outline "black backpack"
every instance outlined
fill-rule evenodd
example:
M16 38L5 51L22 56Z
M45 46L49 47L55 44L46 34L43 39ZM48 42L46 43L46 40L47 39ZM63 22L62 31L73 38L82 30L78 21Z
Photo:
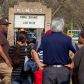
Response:
M13 66L14 65L16 65L20 64L20 46L18 45L13 45L15 46L10 46L9 51L8 52L10 57L12 61Z

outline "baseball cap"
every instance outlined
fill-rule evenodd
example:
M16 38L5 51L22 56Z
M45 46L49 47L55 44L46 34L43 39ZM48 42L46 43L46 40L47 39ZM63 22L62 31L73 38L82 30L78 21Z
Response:
M12 23L8 22L8 20L3 18L2 18L0 20L0 25L7 25Z

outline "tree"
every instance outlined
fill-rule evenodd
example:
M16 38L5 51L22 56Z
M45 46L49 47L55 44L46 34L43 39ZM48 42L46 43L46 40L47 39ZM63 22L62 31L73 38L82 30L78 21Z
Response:
M71 25L73 22L73 28L81 28L81 24L82 26L84 23L84 0L0 0L1 10L2 12L0 14L2 13L2 14L4 17L6 13L6 18L8 15L8 11L9 7L13 7L14 5L19 3L20 2L25 1L29 2L27 1L35 2L39 1L40 2L46 5L46 6L51 8L52 10L52 18L59 17L63 17L65 20L66 24L66 28L67 28L71 27L68 25Z

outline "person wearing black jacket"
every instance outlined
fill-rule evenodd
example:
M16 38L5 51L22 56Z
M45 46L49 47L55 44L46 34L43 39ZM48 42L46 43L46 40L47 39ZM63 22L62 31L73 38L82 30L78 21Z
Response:
M75 70L76 76L75 75L76 83L75 84L84 84L84 78L83 78L84 77L84 32L81 32L80 35L82 37L80 42L82 43L82 45L81 48L77 51L77 53L75 54L75 57L74 57L74 70ZM73 84L74 84L74 83Z

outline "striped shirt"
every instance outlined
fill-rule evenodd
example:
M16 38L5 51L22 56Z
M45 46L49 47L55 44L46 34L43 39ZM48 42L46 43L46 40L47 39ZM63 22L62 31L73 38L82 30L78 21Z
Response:
M25 56L30 55L26 53L30 53L29 48L25 46L20 46L20 63L18 65L14 65L13 68L12 75L12 79L21 79L19 78L24 77L24 73L23 75L24 71L24 66ZM9 55L11 58L12 60L14 55L13 51L15 46L11 46L9 49ZM17 60L17 59L16 58L16 60Z

